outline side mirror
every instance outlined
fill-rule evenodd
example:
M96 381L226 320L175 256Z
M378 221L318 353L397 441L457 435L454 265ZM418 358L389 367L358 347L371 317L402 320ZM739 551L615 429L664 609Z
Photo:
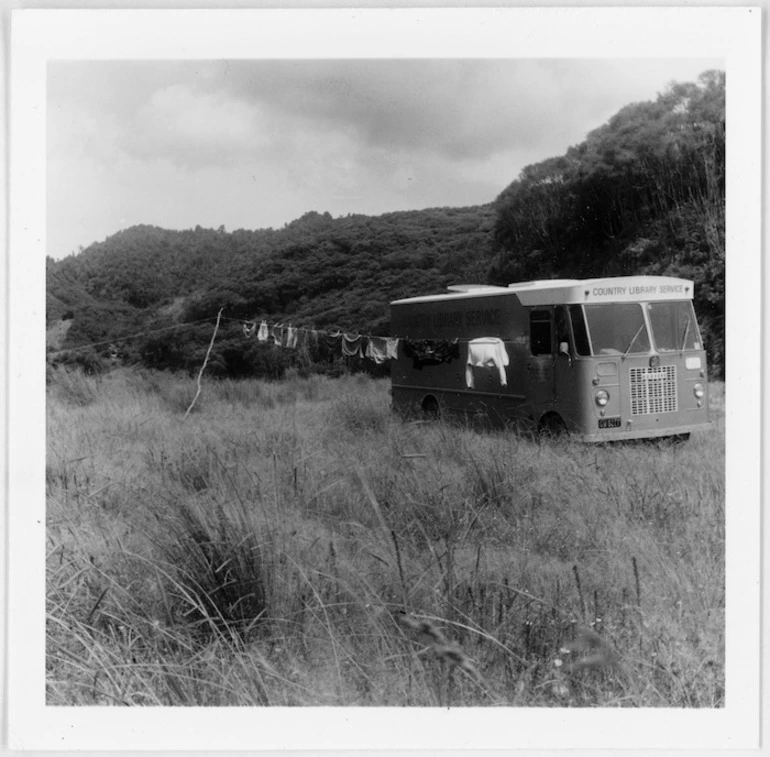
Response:
M559 343L558 351L559 355L570 357L569 346L568 342L564 341Z

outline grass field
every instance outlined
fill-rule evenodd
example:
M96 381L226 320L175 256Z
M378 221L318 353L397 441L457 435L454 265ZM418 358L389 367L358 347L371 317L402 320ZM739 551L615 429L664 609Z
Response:
M360 377L288 379L279 383L207 381L191 415L183 420L195 390L193 379L122 369L96 378L59 369L49 376L47 418L47 704L58 705L314 705L723 707L724 701L724 386L711 384L714 429L687 442L589 446L561 439L540 440L446 423L405 422L390 412L389 381Z

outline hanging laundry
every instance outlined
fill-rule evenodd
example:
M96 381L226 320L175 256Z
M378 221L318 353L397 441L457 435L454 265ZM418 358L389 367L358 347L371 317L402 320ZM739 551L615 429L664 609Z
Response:
M507 386L507 379L505 367L509 365L509 358L502 339L490 337L484 337L472 340L468 344L468 355L466 365L466 384L468 388L475 388L473 367L494 368L498 369L501 386Z
M388 354L388 340L383 337L369 337L365 350L365 356L377 364L382 364L390 357Z
M257 331L256 321L243 321L244 335L249 339L256 333L257 341L268 342L271 338L276 346L292 349L305 349L311 351L311 358L315 359L319 347L323 346L334 354L360 358L367 357L379 365L387 360L397 359L400 339L393 337L371 337L358 334L343 334L340 330L328 331L289 326L279 323L271 325L266 320L262 320ZM459 340L452 341L444 340L410 340L411 350L406 352L415 358L416 367L444 362L459 357Z
M304 350L309 346L310 342L310 334L311 332L307 329L301 328L297 328L295 332L294 342L297 350Z
M404 351L407 356L413 358L415 368L419 369L427 365L437 365L460 357L459 344L459 339L451 340L418 340L404 339Z
M285 329L282 324L275 324L271 330L271 335L273 339L276 346L283 347L284 343Z
M319 334L321 342L330 349L333 350L339 346L342 340L342 334L340 331L332 332L328 332L320 331Z
M343 334L341 346L342 348L342 355L350 357L363 357L363 337L360 335L355 335Z

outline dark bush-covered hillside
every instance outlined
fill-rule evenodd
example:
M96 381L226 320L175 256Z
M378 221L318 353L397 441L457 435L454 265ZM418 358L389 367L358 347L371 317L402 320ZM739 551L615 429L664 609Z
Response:
M75 317L63 347L114 340L123 335L149 330L169 329L146 339L133 340L120 354L159 368L188 368L203 357L215 316L221 307L226 318L214 354L224 373L235 375L251 372L265 363L262 355L247 355L255 350L244 339L237 319L265 319L303 326L387 335L389 330L389 301L398 297L444 290L451 282L483 282L491 259L494 215L491 205L468 208L442 208L384 214L377 217L357 215L334 219L327 213L310 212L279 230L233 231L203 229L172 231L143 225L120 232L74 256L48 265L49 326L64 317ZM210 318L208 323L177 331L170 326Z

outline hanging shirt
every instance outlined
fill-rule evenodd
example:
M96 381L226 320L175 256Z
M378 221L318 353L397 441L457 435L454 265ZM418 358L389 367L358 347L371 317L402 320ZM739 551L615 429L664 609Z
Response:
M396 338L386 338L386 352L388 359L397 359L398 353L398 346L399 340Z
M289 326L286 331L285 339L284 343L284 347L293 349L297 347L297 329L291 326Z
M243 322L243 331L246 338L251 338L254 334L256 330L256 323Z
M320 338L320 342L328 348L333 354L338 354L339 350L339 346L342 340L342 334L340 331L332 332L319 331L318 333Z
M370 337L366 345L365 356L377 364L383 364L389 357L387 340L382 337Z
M263 320L260 324L259 329L257 333L257 340L261 342L267 342L269 335L269 331L267 322Z
M295 331L295 347L299 350L306 350L309 344L310 331L306 329L302 328L297 328Z
M277 324L272 327L271 331L271 335L274 341L274 344L280 347L284 347L284 340L285 330L282 324Z
M343 334L342 339L342 354L351 357L363 357L363 337L359 335L355 335Z
M459 339L451 340L420 340L404 339L404 351L407 356L413 358L415 368L419 369L426 365L437 365L460 357L459 344Z
M509 358L502 339L489 337L485 337L472 340L468 343L468 356L466 366L466 384L468 388L474 388L474 378L473 367L496 368L499 373L501 386L507 386L507 379L505 367L509 365Z

